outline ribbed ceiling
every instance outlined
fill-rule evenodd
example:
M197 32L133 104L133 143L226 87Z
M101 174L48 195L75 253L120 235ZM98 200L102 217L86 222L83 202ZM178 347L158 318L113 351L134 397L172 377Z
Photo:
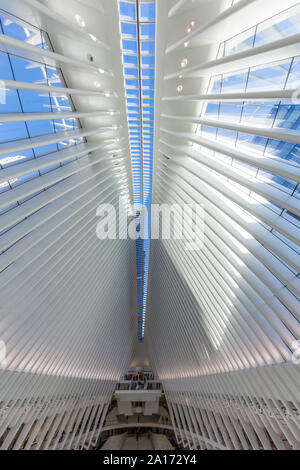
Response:
M151 1L85 0L0 0L0 141L0 449L93 449L97 444L116 383L131 365L150 365L163 384L178 445L190 449L299 449L299 364L300 313L299 244L300 222L299 83L300 3L290 0L163 0ZM119 238L99 240L96 234L102 204L114 209L117 217L135 203L134 217L141 217L137 205L144 202L149 210L151 203L173 206L172 230L180 229L179 208L187 204L199 205L205 214L201 231L194 231L192 214L185 219L185 233L196 235L191 249L183 238L131 240L122 227ZM113 222L112 212L107 215L107 224Z

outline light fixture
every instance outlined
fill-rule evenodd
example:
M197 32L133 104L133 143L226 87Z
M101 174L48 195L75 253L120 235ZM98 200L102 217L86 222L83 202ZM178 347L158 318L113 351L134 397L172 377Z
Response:
M102 74L106 73L105 72L102 68L99 68L98 71Z
M89 34L90 38L94 41L96 42L97 40L96 36L92 35L93 34Z
M188 47L189 43L189 41L187 41L184 43L184 47Z
M192 21L188 24L187 29L187 33L190 34L193 30L195 26L195 23L196 22Z
M105 92L105 96L108 97L112 96L111 95L109 92Z
M101 84L97 81L95 81L94 84L95 87L100 88L101 86Z
M180 73L179 78L182 79L183 77L182 73L181 75Z
M80 27L84 28L86 25L85 21L78 13L77 15L76 13L75 18Z
M182 85L178 85L177 88L177 92L180 93L183 91L183 86Z
M187 66L188 62L189 61L185 58L186 59L182 59L181 63L181 67L184 68Z

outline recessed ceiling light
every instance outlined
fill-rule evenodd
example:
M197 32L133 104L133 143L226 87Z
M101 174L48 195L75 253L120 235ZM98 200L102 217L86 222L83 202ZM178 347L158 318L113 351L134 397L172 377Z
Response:
M182 79L183 77L182 73L180 76L179 74L179 78Z
M105 95L106 97L110 97L112 95L108 92L106 92Z
M95 81L94 84L95 87L100 88L101 86L101 84L97 81Z
M193 30L195 26L195 23L196 22L192 21L188 24L187 29L187 33L190 34Z
M187 66L188 62L188 61L186 58L182 60L181 63L181 67L184 68Z
M177 92L180 93L183 91L183 86L182 85L178 85L177 88Z
M98 69L101 74L104 74L106 72L101 68Z
M75 15L76 20L80 27L84 28L86 25L85 20L78 14Z
M96 36L92 35L93 34L89 34L90 38L94 41L96 42L97 40Z
M189 41L187 41L184 43L184 47L188 47L189 43Z

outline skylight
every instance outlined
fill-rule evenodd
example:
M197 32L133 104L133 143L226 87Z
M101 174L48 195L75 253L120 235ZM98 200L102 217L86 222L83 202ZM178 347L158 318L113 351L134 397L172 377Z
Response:
M130 148L131 154L134 203L137 209L142 203L146 206L148 213L148 232L150 233L152 190L153 152L154 108L155 68L155 23L156 7L155 2L144 2L137 0L135 2L119 1L120 15L120 25L122 41L124 73ZM150 244L150 237L137 240L136 248L137 268L138 327L139 340L143 341L144 335L148 287ZM137 216L142 215L136 211Z

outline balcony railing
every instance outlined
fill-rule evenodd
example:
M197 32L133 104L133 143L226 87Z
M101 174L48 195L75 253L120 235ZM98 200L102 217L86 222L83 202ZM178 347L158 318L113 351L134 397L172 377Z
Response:
M122 380L117 384L116 389L118 391L130 391L128 390L136 391L141 390L139 391L162 390L162 383L156 380L145 380L144 382L136 380Z

